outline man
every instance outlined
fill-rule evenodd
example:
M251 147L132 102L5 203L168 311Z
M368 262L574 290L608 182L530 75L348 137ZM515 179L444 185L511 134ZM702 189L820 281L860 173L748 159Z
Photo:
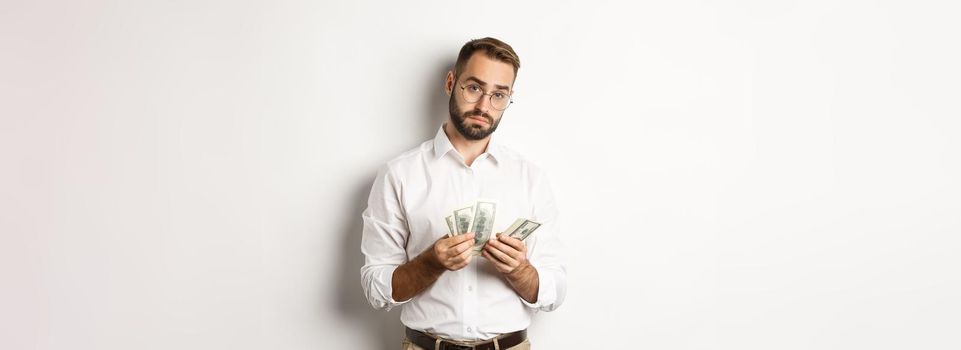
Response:
M445 89L449 99L450 120L442 125L434 138L388 162L378 173L362 216L364 225L361 249L366 259L361 271L363 289L372 307L388 310L402 304L401 322L406 326L403 349L531 349L526 334L532 315L539 310L551 311L560 306L566 296L566 272L556 226L558 212L544 172L522 157L497 142L492 136L510 103L519 63L517 55L508 44L493 38L471 40L463 46L453 69L446 74ZM492 232L502 232L517 218L530 219L543 224L523 241L497 234L484 243L472 233L448 236L447 215L479 199L491 200L497 203ZM475 242L482 248L480 255L472 254Z

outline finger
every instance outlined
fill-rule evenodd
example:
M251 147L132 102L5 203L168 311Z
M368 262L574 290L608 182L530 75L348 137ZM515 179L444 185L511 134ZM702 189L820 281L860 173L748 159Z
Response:
M450 264L455 265L462 263L464 259L463 258L460 254L454 255L456 254L450 254L447 260Z
M455 246L450 248L454 255L458 255L469 249L473 247L474 243L473 241L465 241L460 243Z
M498 260L491 255L487 249L483 249L481 253L482 257L483 257L496 266L498 265L502 265L503 263ZM500 269L500 267L497 268Z
M497 241L493 245L494 247L515 259L519 261L526 257L526 252L525 247L522 242L520 249L517 248L500 240L494 240ZM517 239L511 238L513 240Z
M513 257L517 257L523 255L513 247L502 242L499 240L495 239L488 242L488 245L500 251Z
M457 264L469 261L470 255L470 250L466 251L455 254L451 250L448 260L449 261L454 264Z
M486 250L485 249L482 253L483 256L493 264L494 264L496 268L500 271L505 272L513 270L510 266L500 261L496 258L492 256L490 252Z
M438 244L444 249L449 249L454 246L461 243L461 242L468 241L472 240L473 236L473 233L466 233L468 234L463 234L451 236L452 237L442 238Z
M473 253L472 249L467 249L459 254L465 261L469 262L471 259L473 255Z
M526 246L523 241L513 237L502 235L498 237L499 241L504 243L510 246L519 251L523 251Z
M457 262L451 264L453 269L457 270L461 269L470 264L470 260L469 257L465 258L461 257L457 257Z
M460 268L462 268L470 264L471 261L473 257L473 255L469 253L471 252L467 252L465 256L464 255L464 260Z
M465 248L466 247L461 247L461 245L456 246L458 247L453 247L448 250L448 254L452 257L458 257L462 255L466 251L470 248L469 246Z
M491 255L487 249L483 249L480 254L491 263L497 265L501 265L504 264Z
M443 249L439 255L441 255L445 260L450 261L451 261L459 255L456 246L450 246L443 248Z
M486 243L484 247L490 249L497 249L499 250L506 249L506 246L502 243L495 239L491 239Z
M473 239L475 235L474 233L466 233L464 234L456 235L451 238L450 241L451 245L455 245L469 240L473 240Z
M489 253L502 262L511 266L517 266L517 260L512 257L508 254L502 251L496 246L492 246L488 251Z

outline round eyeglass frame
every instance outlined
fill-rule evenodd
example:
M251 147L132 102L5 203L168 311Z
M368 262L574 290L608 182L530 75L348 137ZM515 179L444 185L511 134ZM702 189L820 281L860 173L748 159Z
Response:
M471 84L465 84L460 86L462 93L462 97L466 102L471 103L475 103L479 101L483 96L487 96L491 107L499 111L503 111L507 109L514 102L512 96L508 95L509 100L507 104L502 108L497 108L492 99L494 93L483 92L478 99L474 101L470 101L467 95L466 86ZM485 91L482 88L481 91Z

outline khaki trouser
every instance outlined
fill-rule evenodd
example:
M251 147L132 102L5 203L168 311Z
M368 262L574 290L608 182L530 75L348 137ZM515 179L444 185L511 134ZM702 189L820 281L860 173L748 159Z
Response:
M405 337L402 343L402 350L435 350L433 349L424 349L412 343ZM525 339L524 341L517 345L513 347L501 350L531 350L529 339Z

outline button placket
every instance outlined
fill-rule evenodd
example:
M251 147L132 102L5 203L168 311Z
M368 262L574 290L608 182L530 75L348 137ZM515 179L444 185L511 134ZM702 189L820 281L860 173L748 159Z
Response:
M479 313L479 303L477 293L465 293L464 298L464 324L466 332L471 336L475 329L474 327ZM472 290L472 288L477 282L477 263L472 259L472 260L465 269L464 279L468 290Z

